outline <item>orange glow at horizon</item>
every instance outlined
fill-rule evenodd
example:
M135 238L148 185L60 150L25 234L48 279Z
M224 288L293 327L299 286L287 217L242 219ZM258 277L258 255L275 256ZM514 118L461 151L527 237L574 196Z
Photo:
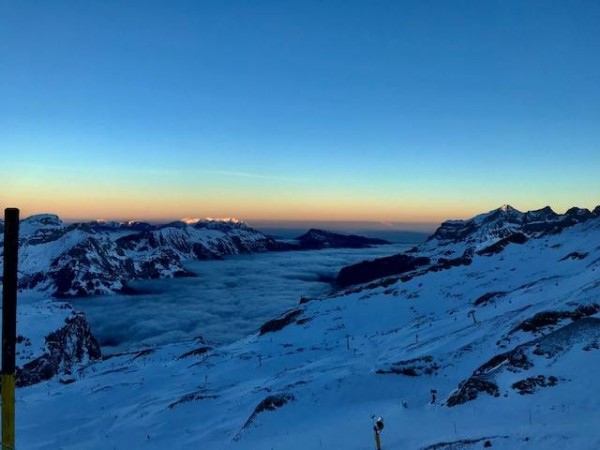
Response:
M301 189L283 189L260 186L256 188L227 185L196 188L164 185L111 183L107 180L96 179L93 183L84 183L79 179L63 180L59 185L37 180L12 184L10 192L0 192L0 207L15 206L21 209L22 217L42 213L54 213L66 221L94 220L98 219L111 220L170 221L186 217L234 217L246 221L363 221L370 222L439 223L448 219L463 219L492 210L507 202L523 211L540 208L547 205L535 203L525 197L516 198L516 202L502 198L502 194L483 196L471 199L464 195L441 192L401 195L389 190L382 194L365 190L320 189L316 187ZM572 205L566 197L559 205L551 205L556 212L561 212L572 206L580 206L592 209L595 205Z
M457 208L447 204L442 205L429 203L427 207L417 201L397 202L373 198L329 196L324 195L318 198L309 199L287 196L266 198L257 196L239 196L204 197L200 195L171 195L165 194L143 195L131 192L126 195L122 193L94 193L71 190L67 190L60 193L27 195L24 191L7 199L1 199L5 206L15 206L20 208L22 217L35 214L50 213L56 214L66 221L91 220L101 219L108 220L132 220L165 221L188 217L234 217L247 221L257 220L264 221L359 221L386 222L440 222L450 217L455 218L467 217L473 213L469 210Z

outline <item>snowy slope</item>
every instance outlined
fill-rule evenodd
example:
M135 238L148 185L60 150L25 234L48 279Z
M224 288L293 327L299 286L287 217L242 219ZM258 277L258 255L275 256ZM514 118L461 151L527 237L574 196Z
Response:
M211 348L202 342L188 342L110 357L82 368L67 386L54 379L18 390L17 442L25 448L104 448L301 449L373 449L371 414L383 415L386 425L382 435L383 448L432 449L484 448L485 444L500 449L600 449L598 394L600 390L600 217L593 218L503 248L498 253L474 253L469 265L450 266L442 270L423 270L404 280L381 280L324 299L307 302L265 325L255 334L228 346ZM435 403L431 404L431 389L437 390Z

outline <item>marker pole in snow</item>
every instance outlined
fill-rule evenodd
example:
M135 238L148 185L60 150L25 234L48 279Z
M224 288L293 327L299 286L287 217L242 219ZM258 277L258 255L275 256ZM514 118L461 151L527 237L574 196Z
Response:
M384 426L383 420L381 417L377 417L374 415L372 416L373 422L373 427L376 446L376 450L381 450L380 432L383 430Z
M15 373L16 329L17 283L18 251L19 213L18 208L6 208L5 213L4 236L4 257L2 312L2 353L1 386L2 440L2 450L13 450L15 446Z

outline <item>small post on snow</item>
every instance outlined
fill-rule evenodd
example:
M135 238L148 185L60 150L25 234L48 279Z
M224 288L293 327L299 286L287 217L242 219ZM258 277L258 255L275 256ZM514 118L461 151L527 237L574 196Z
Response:
M16 323L17 289L18 247L19 221L19 210L15 208L5 208L4 238L2 315L2 355L1 380L1 396L2 450L15 450L15 381Z
M376 450L381 450L381 447L380 434L384 427L384 423L382 418L381 417L377 417L374 415L370 417L373 419L373 427L376 446Z
M476 317L475 315L476 311L474 310L470 310L468 314L468 316L472 318L474 325L477 323Z

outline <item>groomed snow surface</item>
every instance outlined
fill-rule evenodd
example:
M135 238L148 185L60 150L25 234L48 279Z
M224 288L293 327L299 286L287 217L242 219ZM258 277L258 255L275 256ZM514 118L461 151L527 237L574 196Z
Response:
M383 416L382 449L465 449L490 447L496 449L600 449L600 317L594 309L600 301L600 220L596 218L554 234L508 246L495 255L473 257L471 264L423 274L406 281L378 282L300 305L258 332L231 344L213 348L200 341L189 341L116 356L84 366L67 383L59 378L20 389L17 394L17 446L23 449L262 449L269 450L342 449L353 450L374 449L371 415ZM433 388L437 399L431 403Z

